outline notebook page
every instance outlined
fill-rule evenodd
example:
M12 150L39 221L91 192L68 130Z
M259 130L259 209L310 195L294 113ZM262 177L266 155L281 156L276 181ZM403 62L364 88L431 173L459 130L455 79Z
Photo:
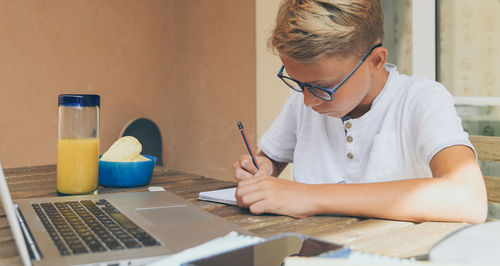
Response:
M223 189L210 191L200 192L199 195L198 199L201 200L209 201L227 204L236 205L237 205L236 199L235 197L236 187L231 187L233 188L229 188Z
M264 238L245 235L241 235L233 231L226 235L214 239L192 248L187 249L178 253L172 255L150 264L147 266L159 266L168 265L177 266L187 262L211 256L244 247L256 244L265 240Z

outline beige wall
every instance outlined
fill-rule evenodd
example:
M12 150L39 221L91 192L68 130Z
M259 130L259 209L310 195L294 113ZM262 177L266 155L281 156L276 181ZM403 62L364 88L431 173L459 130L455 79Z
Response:
M66 1L62 0L14 1L0 0L0 160L5 168L56 163L57 127L57 95L61 93L95 93L101 95L101 151L109 147L129 120L136 117L148 117L157 122L163 135L165 164L170 168L198 173L217 178L231 179L231 164L236 155L245 151L236 127L236 120L244 121L250 139L255 142L255 14L254 0L239 1L237 6L230 0L204 1L200 0L180 1L84 0Z
M267 41L270 37L275 24L276 15L279 7L280 0L256 0L256 41L257 61L256 65L257 69L257 134L259 139L272 123L281 110L284 104L290 95L291 91L277 76L278 71L282 64L278 56L274 55L271 50L267 48ZM282 173L280 177L288 179L292 179L292 165L290 164Z
M171 140L167 145L167 157L176 169L203 174L216 178L232 180L232 164L240 153L245 153L246 149L236 123L242 121L250 142L255 143L256 136L255 49L255 8L253 0L236 1L228 0L207 1L203 0L191 1L175 1L174 9L176 18L174 28L175 44L169 58L173 63L171 73L174 77L171 89L172 96L168 101L169 109L166 119L168 123L168 135Z

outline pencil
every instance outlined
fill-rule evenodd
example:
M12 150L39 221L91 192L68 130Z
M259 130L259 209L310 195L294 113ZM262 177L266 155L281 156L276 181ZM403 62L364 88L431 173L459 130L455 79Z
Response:
M259 167L256 160L251 148L247 140L242 123L240 122L237 123L237 124L242 136L249 153L252 159L253 163L258 170L259 168Z

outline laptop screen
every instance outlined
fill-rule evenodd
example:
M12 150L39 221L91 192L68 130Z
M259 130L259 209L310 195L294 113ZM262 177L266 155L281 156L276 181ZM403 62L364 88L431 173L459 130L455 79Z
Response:
M0 189L1 199L3 204L3 208L5 212L17 247L19 254L24 265L31 265L31 261L29 255L24 239L20 226L19 222L16 216L16 213L14 207L6 181L2 167L0 162Z

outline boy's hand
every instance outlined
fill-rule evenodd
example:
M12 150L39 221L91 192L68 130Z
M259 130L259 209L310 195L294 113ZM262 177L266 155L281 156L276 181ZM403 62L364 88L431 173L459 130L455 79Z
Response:
M268 176L260 176L239 182L235 196L239 207L248 207L252 213L256 214L269 213L288 215L293 217L302 218L316 214L313 197L314 193L313 189L313 185L309 185Z
M233 165L233 169L234 177L238 182L252 177L256 177L264 175L272 175L273 169L273 165L270 159L264 156L258 156L260 155L254 156L259 166L258 170L253 163L251 156L247 154L242 154L239 158Z

